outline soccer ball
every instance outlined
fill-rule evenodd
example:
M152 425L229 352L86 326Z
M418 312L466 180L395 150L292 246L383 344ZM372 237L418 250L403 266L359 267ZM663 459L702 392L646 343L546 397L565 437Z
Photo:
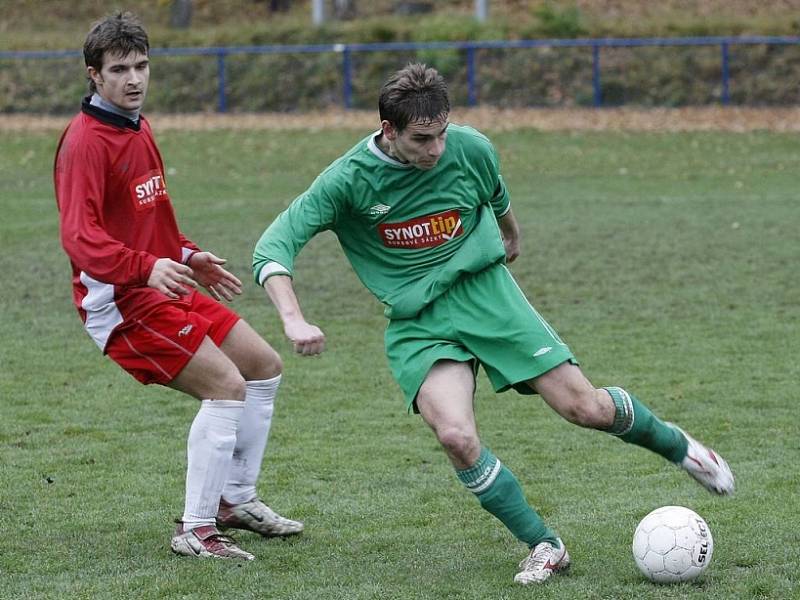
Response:
M653 511L643 518L635 530L633 541L633 556L639 570L650 580L657 583L672 583L692 580L706 569L711 559L713 550L713 539L709 528L705 521L693 511L687 508L678 506L664 506Z

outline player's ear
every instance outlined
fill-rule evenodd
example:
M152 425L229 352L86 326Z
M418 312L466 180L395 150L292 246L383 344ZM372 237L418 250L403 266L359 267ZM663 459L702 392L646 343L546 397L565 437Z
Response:
M387 120L381 120L381 126L382 132L386 139L393 141L396 139L398 132L392 123Z
M91 66L87 66L87 73L90 79L94 82L96 86L102 84L103 82L102 76L98 70Z

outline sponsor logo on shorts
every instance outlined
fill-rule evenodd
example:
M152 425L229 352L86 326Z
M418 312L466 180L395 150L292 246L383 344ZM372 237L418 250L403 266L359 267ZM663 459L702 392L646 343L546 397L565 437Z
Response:
M539 357L545 354L546 354L552 350L552 347L542 347L533 354L533 357Z
M130 185L130 190L134 205L137 211L145 210L154 206L156 202L169 199L167 193L165 181L162 173L158 170L153 170L148 173L132 181Z
M183 337L189 335L193 328L193 324L188 324L178 331L178 337Z
M454 238L463 234L463 228L459 213L456 209L397 223L383 223L378 226L378 231L385 246L392 248L408 248L415 249L435 247L443 244Z

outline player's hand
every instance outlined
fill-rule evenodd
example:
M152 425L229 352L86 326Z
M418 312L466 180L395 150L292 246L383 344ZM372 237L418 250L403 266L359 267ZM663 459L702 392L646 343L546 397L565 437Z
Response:
M322 331L316 326L308 323L303 319L289 321L284 323L284 331L287 337L292 343L296 353L306 356L313 356L318 355L323 352L325 345L325 337Z
M506 255L506 262L510 264L520 255L520 246L518 237L514 238L509 238L504 236L503 239Z
M520 232L518 224L510 207L506 214L498 219L498 224L501 232L506 254L506 263L512 263L520 254Z
M197 288L197 283L192 277L193 273L191 268L168 258L161 258L156 260L147 281L148 287L154 288L171 298L176 299L189 293L188 287Z
M190 257L189 262L195 280L202 286L217 300L224 299L231 302L235 296L242 294L242 283L238 278L222 267L227 261L208 252L197 252Z

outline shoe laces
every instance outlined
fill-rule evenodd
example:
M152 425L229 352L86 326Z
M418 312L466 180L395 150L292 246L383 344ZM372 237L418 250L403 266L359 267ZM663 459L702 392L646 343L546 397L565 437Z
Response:
M534 547L534 548L526 558L521 562L520 567L524 570L537 570L542 568L554 554L557 549L547 542L543 542Z
M227 550L233 548L238 549L235 540L231 537L221 533L217 533L219 534L214 534L206 538L205 542L212 546L216 548L221 548Z
M227 549L231 547L238 548L235 539L229 535L224 534L217 529L217 532L210 535L202 541L210 544L208 545L220 546ZM193 530L189 529L182 532L182 535L190 534ZM179 519L175 519L175 523L180 524L183 522Z

